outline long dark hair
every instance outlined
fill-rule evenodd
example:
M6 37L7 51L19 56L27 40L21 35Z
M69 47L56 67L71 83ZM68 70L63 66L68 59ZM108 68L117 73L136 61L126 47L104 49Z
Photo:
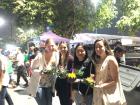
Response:
M65 67L69 58L70 52L69 54L69 49L68 49L66 55L64 62L65 60ZM59 53L59 61L58 65L62 65L61 62L62 58L61 57L61 53ZM59 44L59 48L61 44L65 44L67 48L68 48L68 44L65 42L60 42Z
M95 46L97 42L102 41L105 47L105 51L107 56L109 55L113 55L113 54L109 45L107 41L108 40L102 39L97 39L94 43L93 47L93 51L92 56L93 60L97 63L100 58L101 57L97 55L95 50Z
M85 57L83 61L85 61L88 57L88 53L85 46L81 43L77 44L77 46L75 47L74 54L74 67L78 64L79 60L77 56L76 55L76 49L80 46L84 48L82 49L84 49L86 54Z

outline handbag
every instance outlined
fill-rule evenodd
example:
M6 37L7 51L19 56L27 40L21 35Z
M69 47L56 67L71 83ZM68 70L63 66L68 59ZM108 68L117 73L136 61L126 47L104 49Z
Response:
M40 77L40 73L38 69L33 69L32 75L30 79L29 85L26 89L26 90L28 94L34 96L32 97L36 97L36 93L39 85Z
M127 105L123 91L123 89L120 89L120 85L118 82L116 86L118 87L114 89L114 88L106 90L102 89L103 97L103 101L104 105Z

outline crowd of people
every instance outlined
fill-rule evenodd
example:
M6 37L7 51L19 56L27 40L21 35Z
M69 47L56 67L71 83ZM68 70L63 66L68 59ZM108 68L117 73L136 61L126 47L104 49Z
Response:
M92 52L92 56L89 55L84 44L80 43L75 46L71 51L69 48L68 43L62 42L56 45L53 39L47 39L45 43L45 48L41 51L34 46L30 46L30 50L29 54L22 54L21 49L19 49L15 61L17 65L17 78L16 85L20 85L20 77L23 77L25 84L24 86L26 87L29 94L34 97L39 105L52 105L52 99L56 94L59 98L61 105L72 105L74 101L78 105L127 105L121 84L121 81L119 75L119 69L120 57L126 52L121 46L117 46L113 52L110 47L108 43L105 39L98 39L94 42ZM10 79L7 79L7 84L3 86L5 75L9 74L6 68L7 65L3 63L3 58L4 57L0 56L0 88L1 86L0 95L0 105L4 105L4 99L8 100L7 96L11 97L10 96L7 91L7 87ZM84 79L90 77L95 81L93 86L86 83ZM67 75L68 73L72 73L74 72L78 74L70 80ZM11 101L8 105L14 105L12 100L13 99L9 98ZM27 76L31 77L28 81Z

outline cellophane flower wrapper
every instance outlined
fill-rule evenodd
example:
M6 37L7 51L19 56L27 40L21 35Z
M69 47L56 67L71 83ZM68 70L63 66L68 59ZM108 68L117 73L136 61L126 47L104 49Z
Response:
M83 82L93 88L94 84L95 84L95 80L93 76L92 76L85 78Z
M57 76L60 78L67 78L67 76L68 72L66 71L69 71L64 68L59 68L57 71Z

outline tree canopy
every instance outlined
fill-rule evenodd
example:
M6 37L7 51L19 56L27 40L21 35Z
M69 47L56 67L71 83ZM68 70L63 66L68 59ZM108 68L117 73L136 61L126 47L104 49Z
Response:
M32 28L38 32L42 32L45 30L46 26L50 26L52 27L54 32L63 36L70 38L76 33L82 32L84 30L93 31L97 28L101 28L110 26L112 19L114 19L117 13L114 5L112 1L113 0L99 0L100 2L96 8L92 1L93 0L9 0L2 0L0 4L0 8L2 8L16 16L17 28L21 28L25 30Z
M119 3L117 4L122 6L120 6L120 10L123 12L121 13L122 15L118 21L116 25L119 29L121 31L127 35L136 35L136 34L140 29L140 11L139 13L140 9L140 1L138 0L124 0L126 1L122 0L118 0Z

